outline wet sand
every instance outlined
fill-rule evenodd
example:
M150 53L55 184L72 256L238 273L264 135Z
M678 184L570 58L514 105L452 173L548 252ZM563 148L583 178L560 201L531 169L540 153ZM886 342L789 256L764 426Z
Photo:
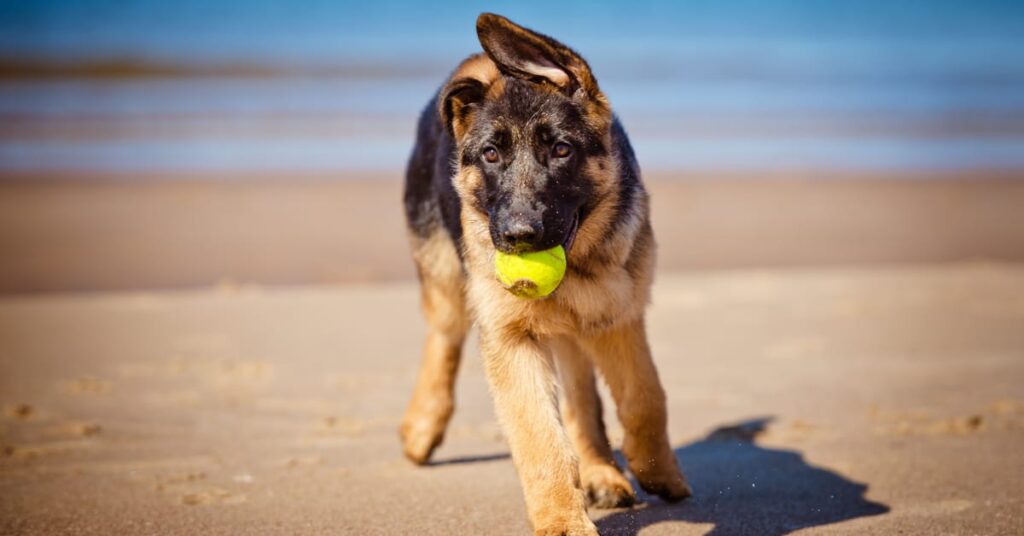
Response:
M225 286L208 289L6 296L0 300L0 534L527 534L528 528L516 475L497 427L475 347L463 362L456 415L434 466L418 469L402 459L395 431L413 381L423 329L414 282L295 287ZM638 509L592 512L604 534L785 534L802 529L815 534L1021 534L1024 525L1024 265L1004 263L957 263L889 267L660 272L648 328L670 405L670 436L697 494L693 500L672 507L646 496ZM610 433L617 444L623 434L611 415Z
M401 210L400 171L389 174L309 175L160 175L132 176L44 174L0 176L0 292L172 288L233 284L301 284L400 281L414 279ZM1019 172L966 172L897 174L788 172L747 174L680 172L647 174L662 270L791 266L865 265L986 259L1024 261L1024 183Z

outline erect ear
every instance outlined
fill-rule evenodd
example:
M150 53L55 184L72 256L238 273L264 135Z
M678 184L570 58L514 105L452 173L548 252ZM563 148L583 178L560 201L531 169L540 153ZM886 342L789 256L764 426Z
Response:
M554 39L522 27L499 15L484 12L477 18L477 34L482 47L503 74L533 81L550 83L571 95L581 88L590 98L601 98L600 91L588 65L580 55Z
M451 135L457 140L463 136L471 123L472 116L480 102L484 100L488 89L500 75L493 62L481 53L467 59L456 69L440 92L437 103L439 115Z

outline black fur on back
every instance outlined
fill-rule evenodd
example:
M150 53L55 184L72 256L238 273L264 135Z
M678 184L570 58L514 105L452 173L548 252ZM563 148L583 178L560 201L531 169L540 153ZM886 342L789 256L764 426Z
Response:
M436 95L421 113L418 123L416 141L407 166L404 194L404 203L408 227L415 237L425 239L439 228L443 228L454 241L461 257L461 242L462 232L460 218L461 203L451 181L456 169L454 163L455 143L442 123L437 111Z

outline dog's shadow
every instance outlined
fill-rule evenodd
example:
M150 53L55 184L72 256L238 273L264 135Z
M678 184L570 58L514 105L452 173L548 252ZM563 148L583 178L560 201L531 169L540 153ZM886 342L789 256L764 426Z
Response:
M886 505L867 500L864 496L867 486L847 479L837 473L807 464L799 452L760 447L754 441L772 419L762 418L716 429L703 439L678 448L675 452L694 491L694 497L678 504L667 504L641 493L641 499L647 504L609 514L596 522L601 534L636 535L644 527L668 521L714 524L709 535L754 534L768 536L784 535L799 529L829 524L860 517L877 515L890 511Z

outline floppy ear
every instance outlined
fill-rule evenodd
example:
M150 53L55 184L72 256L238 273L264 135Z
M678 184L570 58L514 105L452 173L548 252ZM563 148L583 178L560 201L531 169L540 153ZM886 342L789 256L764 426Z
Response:
M580 88L590 97L599 98L600 92L589 67L584 59L570 48L549 37L519 26L502 16L490 13L482 13L477 20L477 34L482 47L503 74L537 82L544 82L552 84L570 95Z
M481 53L468 58L458 66L438 95L437 104L439 116L450 134L457 140L463 136L471 123L472 115L479 103L485 99L487 91L501 75L491 59Z
M473 78L459 78L451 81L442 89L438 101L439 113L450 134L457 140L461 138L468 128L471 118L471 114L476 104L484 99L486 88L480 81Z

